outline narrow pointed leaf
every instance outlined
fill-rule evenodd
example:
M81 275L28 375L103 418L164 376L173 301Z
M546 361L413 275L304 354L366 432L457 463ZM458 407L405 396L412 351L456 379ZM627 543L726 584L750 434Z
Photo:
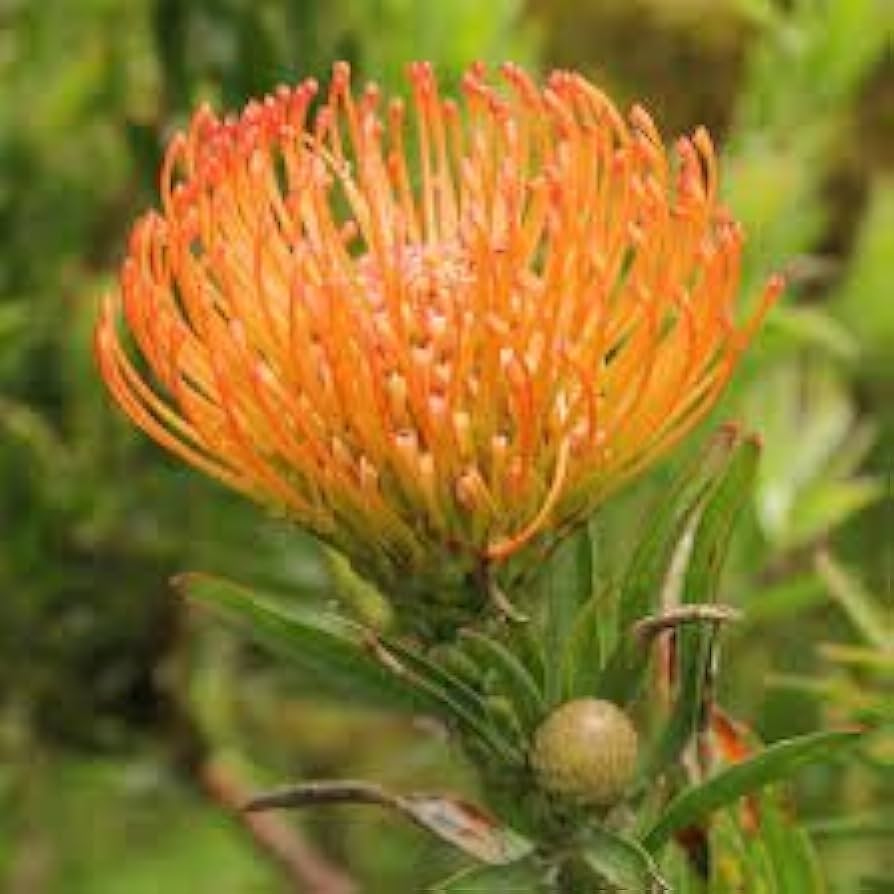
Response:
M829 552L823 551L816 556L815 565L818 574L835 602L841 607L854 627L867 643L883 651L894 649L894 632L885 618L880 607L880 600L871 595L848 569L835 560Z
M564 651L562 658L565 681L565 691L569 700L592 695L596 692L603 671L602 662L602 639L600 632L602 617L602 609L606 601L606 592L597 592L579 610L573 626L567 647Z
M681 640L686 636L689 641L685 647L685 654L678 656L678 666L683 670L679 675L680 684L670 717L660 737L643 762L638 775L642 782L652 779L678 758L683 749L700 727L705 709L705 686L710 673L716 641L716 629L700 631L680 630L677 641L679 650Z
M637 842L605 829L594 829L587 833L586 845L582 855L587 865L606 881L626 894L661 894L670 890L660 875L651 855Z
M542 882L542 873L528 863L523 863L505 867L483 866L474 866L463 870L428 889L431 894L536 894L547 891Z
M881 499L886 493L884 479L862 476L839 480L820 479L802 492L792 507L786 524L784 548L791 549L817 540L827 533L836 529L865 508Z
M761 800L760 814L761 818L760 832L773 868L777 889L788 894L822 894L825 890L815 850L805 830L789 817L784 815L777 798L768 793Z
M437 706L426 694L391 672L372 657L364 645L361 628L338 616L305 606L291 606L287 609L236 584L221 578L192 573L181 575L174 579L174 586L189 599L283 657L300 670L313 686L313 691L376 707L412 711L433 711Z
M507 631L507 637L508 647L523 665L534 681L539 691L543 692L545 688L546 672L546 656L543 643L539 636L539 630L533 623L525 623L511 626Z
M479 664L492 672L498 677L503 691L512 703L520 720L527 731L531 731L542 718L545 710L543 696L535 681L525 667L508 648L498 641L475 630L468 629L460 632L460 636Z
M812 836L819 839L842 839L877 838L894 842L894 807L854 813L844 816L813 820L808 823L807 827Z
M483 698L455 675L397 639L380 637L378 641L381 647L395 659L402 672L406 673L408 679L434 699L440 701L444 709L441 713L446 714L467 732L476 736L489 748L507 762L520 763L524 757L493 722Z
M756 440L748 438L737 448L722 479L706 503L695 530L691 552L685 574L681 599L683 603L713 603L716 599L723 565L736 521L751 492L755 480L761 445ZM696 733L703 719L706 680L711 671L712 655L718 627L714 624L694 624L679 628L676 639L678 693L672 714L660 740L645 764L644 775L649 778L675 760L691 737Z
M739 513L750 497L755 482L761 449L760 442L755 438L748 438L735 450L725 474L705 506L695 535L691 557L687 568L682 597L682 602L715 602L720 581L720 575L731 536Z
M644 843L649 852L656 853L675 831L702 820L715 810L729 805L769 784L786 778L803 765L829 759L854 745L864 733L860 731L849 730L818 733L777 742L749 759L725 768L706 781L685 791L672 801L662 816L645 837Z
M620 704L628 703L635 697L649 662L651 651L631 633L634 623L659 609L659 599L681 540L697 521L708 499L719 486L741 442L740 432L732 426L724 426L712 439L696 461L681 473L672 486L670 492L658 508L632 558L621 586L619 627L620 639L598 680L594 694Z
M706 887L713 894L715 888L724 894L734 894L733 883L740 892L775 891L772 869L764 844L759 835L744 830L739 811L728 808L717 813L709 831L709 853L714 856L709 865L709 877ZM779 890L776 894L785 894Z
M543 632L544 645L549 656L560 656L568 642L580 607L589 600L593 592L593 547L588 526L584 524L561 543L543 571L543 584L546 608L546 614ZM545 693L547 705L553 705L565 699L562 662L554 659L547 661Z
M741 442L741 434L736 427L729 425L721 428L712 438L698 457L676 480L649 523L646 534L635 552L622 586L620 622L623 630L627 630L640 618L654 611L668 565L688 520L715 488L725 473Z

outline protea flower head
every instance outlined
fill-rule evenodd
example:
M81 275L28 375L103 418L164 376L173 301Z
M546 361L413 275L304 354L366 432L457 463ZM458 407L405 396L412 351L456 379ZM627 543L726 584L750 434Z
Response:
M125 413L161 445L225 484L277 509L347 554L358 568L388 585L503 561L541 534L570 525L671 448L712 407L780 283L772 280L752 316L740 324L734 314L743 236L719 201L714 149L703 128L668 151L646 111L636 106L626 121L601 91L580 74L556 71L540 85L514 65L504 65L495 79L479 64L463 75L460 101L442 97L430 65L414 64L408 76L413 100L384 103L375 85L353 94L347 64L339 63L324 98L312 79L248 105L239 116L220 118L204 106L169 146L161 172L161 209L145 213L133 230L117 293L107 298L96 333L103 378ZM120 311L142 360L132 360L119 334Z

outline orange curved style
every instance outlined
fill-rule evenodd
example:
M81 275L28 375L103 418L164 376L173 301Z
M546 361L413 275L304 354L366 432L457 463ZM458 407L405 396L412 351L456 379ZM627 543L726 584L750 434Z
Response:
M409 67L410 101L384 101L375 84L353 93L347 64L338 63L325 97L312 79L248 105L239 116L220 118L203 106L169 146L161 172L161 208L144 214L133 229L117 292L105 298L95 343L103 378L123 411L158 443L225 484L283 512L375 574L392 576L439 564L450 550L497 563L537 536L580 517L672 447L715 403L745 346L782 284L773 277L751 317L739 324L734 313L744 235L719 200L715 152L704 128L667 150L647 112L636 106L625 120L603 93L577 72L556 71L540 84L512 64L492 75L480 64L465 72L458 102L442 96L429 64Z

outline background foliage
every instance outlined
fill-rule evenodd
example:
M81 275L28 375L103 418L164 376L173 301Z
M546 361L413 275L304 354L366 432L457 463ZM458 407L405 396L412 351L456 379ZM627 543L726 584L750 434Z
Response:
M307 541L161 455L111 411L92 366L89 335L98 295L110 287L130 221L154 200L155 174L163 142L201 98L224 108L311 73L323 78L334 58L349 58L360 73L396 89L406 60L430 57L449 81L473 58L581 67L623 102L641 97L668 135L707 122L724 149L727 197L751 233L744 285L748 294L771 269L785 267L793 283L715 420L736 416L762 433L766 447L755 500L733 546L722 597L748 613L727 644L723 677L725 704L769 740L826 725L894 718L892 487L894 444L894 308L889 267L894 255L894 107L891 11L882 0L601 0L507 0L430 3L423 0L82 0L73 11L65 0L0 0L0 588L0 887L18 894L212 890L277 892L289 885L195 775L195 750L220 757L245 784L316 775L365 775L393 785L469 789L471 782L440 739L403 721L312 700L308 688L223 631L187 618L166 580L179 569L205 569L296 599L327 601L335 593L329 567ZM854 763L801 776L793 803L814 829L834 891L882 891L891 878L891 738L878 737ZM450 856L421 833L350 810L301 816L301 831L374 892L414 891L450 870ZM659 501L667 467L634 487L595 521L604 536L599 568L608 580L622 564L625 544L612 537Z

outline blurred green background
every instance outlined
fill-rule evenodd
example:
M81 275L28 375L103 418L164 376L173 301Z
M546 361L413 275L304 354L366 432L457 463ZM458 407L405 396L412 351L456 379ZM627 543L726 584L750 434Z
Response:
M131 221L155 199L156 171L165 141L203 98L224 109L312 73L324 79L334 58L348 58L362 77L399 90L407 60L430 58L448 83L471 61L514 59L543 72L555 65L583 69L625 106L638 97L669 136L706 123L723 149L726 196L750 232L743 290L751 295L771 269L785 269L792 282L715 419L740 418L763 434L766 450L757 498L739 534L723 597L749 611L725 650L724 703L768 740L835 723L890 721L894 715L894 505L894 279L894 72L891 5L880 0L264 0L0 0L0 889L16 894L338 891L332 872L355 878L358 892L413 893L450 870L452 856L422 833L361 809L348 808L287 818L273 828L247 830L233 815L232 800L255 785L314 776L365 776L400 787L474 789L471 774L432 729L326 702L240 640L183 611L167 582L180 569L208 570L293 599L330 600L335 589L312 543L164 456L113 412L94 371L89 340L98 297L112 286ZM791 802L815 831L833 892L892 891L894 755L884 735L849 764L801 775ZM603 512L606 576L619 561L611 534L636 521L660 495L669 469L662 467ZM226 784L213 787L201 767L217 766ZM329 875L329 888L307 882L315 869Z

